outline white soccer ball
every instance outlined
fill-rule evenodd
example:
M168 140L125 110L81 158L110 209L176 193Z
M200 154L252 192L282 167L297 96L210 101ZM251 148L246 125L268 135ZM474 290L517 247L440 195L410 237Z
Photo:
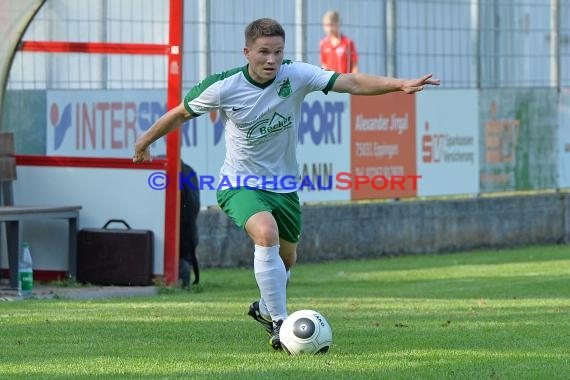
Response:
M332 330L329 324L323 315L316 311L312 310L301 310L293 313L285 319L280 329L280 341L284 350L291 355L327 353L332 343Z

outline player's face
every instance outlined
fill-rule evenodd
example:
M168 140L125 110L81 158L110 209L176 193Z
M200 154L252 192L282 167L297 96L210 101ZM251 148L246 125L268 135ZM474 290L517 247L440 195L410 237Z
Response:
M339 24L330 20L329 18L324 18L323 21L323 29L326 35L331 35L336 36L338 37L340 30Z
M257 38L251 46L244 48L244 53L249 63L248 73L253 80L260 83L264 83L275 78L283 60L284 54L284 39L279 36L274 36L270 37L263 37Z

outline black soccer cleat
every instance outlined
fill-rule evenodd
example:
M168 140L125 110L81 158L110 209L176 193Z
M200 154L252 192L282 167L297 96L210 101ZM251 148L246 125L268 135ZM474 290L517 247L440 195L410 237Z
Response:
M273 325L273 330L271 334L269 339L269 343L273 349L279 351L283 349L281 344L280 337L280 329L283 322L283 320L278 320L280 321L274 321L272 325Z
M265 318L263 316L260 312L259 307L259 303L260 302L256 301L249 306L248 315L261 324L264 328L267 334L271 336L273 332L273 325L272 321Z

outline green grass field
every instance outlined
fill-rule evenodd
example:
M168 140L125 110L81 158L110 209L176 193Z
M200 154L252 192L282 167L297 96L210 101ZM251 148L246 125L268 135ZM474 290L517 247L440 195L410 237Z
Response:
M271 350L261 327L246 315L247 306L258 295L251 270L204 270L202 287L195 292L169 291L153 297L88 301L54 300L33 300L0 303L0 377L8 379L29 378L51 378L74 379L88 378L177 379L377 379L568 379L570 375L570 246L549 246L500 251L486 251L444 255L418 256L299 265L295 268L288 294L290 312L310 307L324 313L333 328L334 343L328 354L317 356L291 356Z

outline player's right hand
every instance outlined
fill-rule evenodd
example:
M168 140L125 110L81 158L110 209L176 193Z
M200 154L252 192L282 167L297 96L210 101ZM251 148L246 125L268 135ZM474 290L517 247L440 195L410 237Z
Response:
M149 148L143 148L141 147L137 144L135 144L135 152L133 156L133 162L138 164L139 163L150 162L153 160L152 159Z

